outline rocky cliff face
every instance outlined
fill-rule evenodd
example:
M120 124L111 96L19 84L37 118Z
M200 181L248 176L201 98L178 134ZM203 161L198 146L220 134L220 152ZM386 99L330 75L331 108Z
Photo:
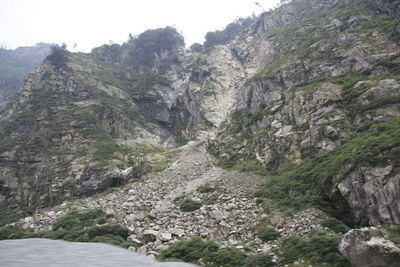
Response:
M259 19L244 35L248 34L250 39L260 35L257 41L262 43L264 53L255 74L249 77L238 89L238 99L235 105L235 110L219 132L217 138L209 143L209 149L228 165L242 164L251 159L257 160L265 168L273 171L283 169L289 163L300 162L311 157L316 157L336 150L350 139L367 131L371 125L380 123L399 116L399 87L397 66L400 59L398 52L398 14L399 6L394 3L386 3L382 5L374 1L363 2L329 1L307 2L299 1L282 7L271 15ZM349 204L357 222L362 221L362 216L367 216L370 223L398 223L397 208L389 204L397 201L398 194L394 192L399 185L396 178L398 164L396 158L390 163L390 167L376 162L372 164L364 155L351 167L353 171L345 176L347 180L335 182L332 175L330 182L324 184L325 195L332 198L332 192L341 187L340 194L336 194L336 198L344 198ZM390 169L390 179L383 175L377 177L381 182L366 184L368 179L360 169L369 169L376 174L386 167ZM322 172L315 184L327 179ZM374 183L374 188L367 192L361 188L369 187ZM244 54L237 49L239 57ZM242 56L242 62L249 56Z
M395 1L300 0L290 3L263 14L241 32L218 45L196 46L185 50L183 38L172 28L150 30L121 45L107 45L94 49L91 54L74 54L61 50L54 51L26 80L23 91L0 112L0 141L0 190L2 204L10 208L23 207L31 211L56 203L67 197L78 197L124 183L135 177L166 165L170 156L165 150L192 139L207 139L208 150L229 168L240 166L246 170L283 171L292 163L297 163L292 174L279 174L290 182L282 193L292 201L311 195L330 202L335 210L346 210L355 223L399 223L398 196L399 182L398 141L396 133L400 111L400 55L399 51L400 29L400 5Z

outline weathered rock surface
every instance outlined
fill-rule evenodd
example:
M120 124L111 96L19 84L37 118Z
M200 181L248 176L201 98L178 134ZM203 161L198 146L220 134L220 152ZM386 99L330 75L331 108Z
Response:
M400 203L400 174L394 171L393 166L389 165L388 166L375 168L367 167L360 167L351 173L348 178L340 183L338 187L342 194L346 199L353 211L354 216L360 221L367 218L369 225L386 224L400 224L400 206L393 203Z
M388 239L387 233L384 230L371 227L369 228L353 229L344 236L340 244L339 249L344 256L349 259L352 264L357 267L380 267L378 266L396 267L400 266L400 248Z

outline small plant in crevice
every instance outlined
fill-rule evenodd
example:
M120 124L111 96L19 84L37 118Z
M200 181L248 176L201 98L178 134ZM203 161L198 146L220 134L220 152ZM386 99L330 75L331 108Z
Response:
M207 183L206 184L200 185L197 189L198 192L203 193L208 193L212 192L216 190L214 187Z
M202 203L199 202L191 199L190 198L186 198L180 203L179 207L181 211L185 212L189 212L197 210L202 206Z

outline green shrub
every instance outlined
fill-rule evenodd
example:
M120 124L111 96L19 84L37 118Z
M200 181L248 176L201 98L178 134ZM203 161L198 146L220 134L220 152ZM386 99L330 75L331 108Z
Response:
M330 229L336 232L337 233L345 233L350 230L349 227L348 227L342 222L341 221L334 218L329 218L321 222L321 225Z
M342 256L339 251L338 248L341 238L337 236L330 236L326 231L318 231L310 234L309 238L301 238L297 236L290 236L284 240L280 250L281 254L280 261L281 264L290 264L297 260L302 259L306 260L313 264L326 264L330 266L351 266L347 259Z
M213 241L208 240L206 241L199 237L194 237L188 240L182 240L172 245L166 250L161 252L158 260L165 261L183 261L198 264L201 262L209 266L222 266L226 267L235 266L250 266L246 254L238 250L227 248L219 249L219 246Z
M280 238L280 233L274 228L270 226L267 226L262 224L258 226L257 225L256 230L257 234L260 239L266 242L277 239L279 236Z
M12 223L19 220L20 219L29 216L29 214L25 212L21 211L13 211L8 209L4 207L0 207L0 227L10 223Z
M224 248L208 254L204 257L204 263L208 264L211 266L234 267L237 266L245 266L247 263L247 255L243 252L230 248Z
M15 239L28 238L35 237L35 234L32 232L24 231L16 227L12 226L5 226L0 228L0 240L11 239Z
M68 58L68 53L65 46L64 45L61 47L57 46L53 46L51 47L52 53L48 56L45 58L55 67L61 69L66 69L67 67L66 63L69 61Z
M186 262L197 263L202 258L210 253L214 252L218 250L218 246L215 242L211 241L205 241L199 237L193 237L192 239L180 241L172 245L166 250L161 252L159 259L163 261L170 259L178 259Z
M189 212L194 211L200 209L200 207L203 205L200 202L193 200L189 198L187 198L183 200L180 205L180 210L184 212Z
M265 254L262 254L251 257L249 257L249 262L247 266L258 267L268 267L277 265L273 262L273 257L270 255Z
M200 185L197 189L198 192L203 193L207 193L215 191L215 190L216 189L209 184L207 183L203 185Z
M101 209L94 209L96 210L92 210L82 213L80 213L76 211L71 212L57 219L53 225L53 230L54 228L56 230L60 228L68 230L90 226L96 224L97 220L102 219L104 219L106 215Z

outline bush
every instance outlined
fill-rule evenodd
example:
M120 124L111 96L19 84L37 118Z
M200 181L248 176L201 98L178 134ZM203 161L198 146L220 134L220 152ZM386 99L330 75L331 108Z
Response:
M275 228L268 226L264 225L260 225L256 227L257 236L258 235L260 239L266 242L277 239L279 236L280 238L280 234Z
M244 266L247 264L247 256L245 253L238 250L233 249L229 248L224 248L217 251L213 252L208 255L204 256L204 261L207 265L207 263L211 266L221 266L225 267Z
M349 227L348 227L342 222L341 221L334 218L329 218L321 222L321 225L330 229L336 232L337 233L345 233L350 230Z
M15 239L28 238L35 237L34 234L35 233L24 231L16 227L10 226L5 226L0 228L0 240L11 239Z
M193 200L189 198L187 198L183 200L180 205L180 210L184 212L189 212L194 211L200 209L200 207L203 205L200 202Z
M164 261L183 261L198 264L201 262L208 266L221 266L225 267L236 266L250 266L250 263L247 258L246 254L238 250L227 248L219 249L219 246L213 241L208 240L206 241L199 237L194 237L188 240L182 240L172 245L166 250L162 252L159 257L159 260Z
M205 183L207 184L201 185L197 188L197 190L198 192L203 193L207 193L215 191L215 188L211 186L212 185Z
M56 46L51 47L52 52L46 59L55 67L61 69L66 69L67 67L66 63L68 62L66 47L63 45L62 47Z
M330 236L326 231L318 231L310 234L310 238L301 238L297 236L292 236L285 239L280 250L281 254L280 261L281 264L290 264L299 259L304 259L313 264L327 264L330 266L351 266L347 259L340 254L338 248L341 238L337 236Z
M172 245L166 250L161 252L159 259L163 261L170 259L176 259L181 260L186 262L197 263L202 258L210 253L214 252L218 250L218 246L215 242L211 241L205 241L199 237L194 237L189 240L183 240L176 243Z
M270 255L264 254L260 254L262 255L257 255L253 257L250 257L249 260L248 266L257 267L266 267L275 266L275 264L273 261L273 257Z

